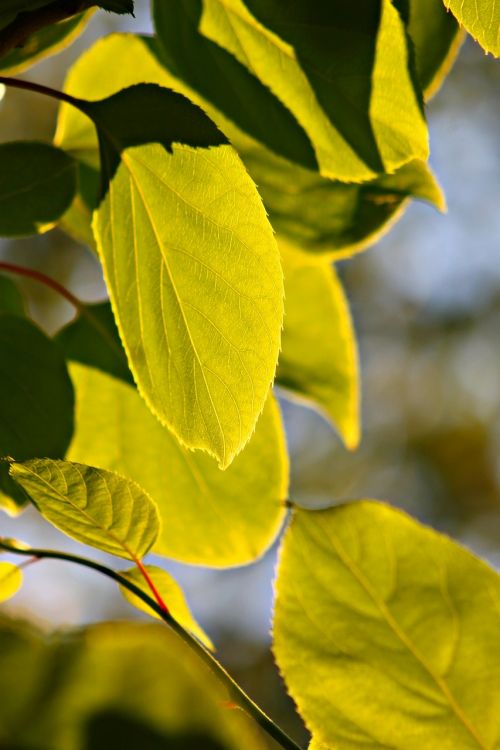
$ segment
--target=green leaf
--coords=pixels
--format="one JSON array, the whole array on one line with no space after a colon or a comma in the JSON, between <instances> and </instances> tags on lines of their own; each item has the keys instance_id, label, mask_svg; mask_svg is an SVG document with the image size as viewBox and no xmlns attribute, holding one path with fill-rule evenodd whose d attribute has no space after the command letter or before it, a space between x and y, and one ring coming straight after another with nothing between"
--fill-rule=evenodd
<instances>
[{"instance_id":1,"label":"green leaf","mask_svg":"<svg viewBox=\"0 0 500 750\"><path fill-rule=\"evenodd\" d=\"M209 649L213 651L213 645L210 639L199 625L193 616L180 586L168 572L157 566L147 565L145 567L156 588L174 619L186 630L190 632ZM140 599L124 587L120 585L120 590L127 601L135 607L153 617L160 619L158 615ZM136 567L119 573L151 596L151 591L138 568Z\"/></svg>"},{"instance_id":2,"label":"green leaf","mask_svg":"<svg viewBox=\"0 0 500 750\"><path fill-rule=\"evenodd\" d=\"M458 20L460 24L464 26L468 33L487 51L498 57L500 53L500 0L443 0L447 9L451 10Z\"/></svg>"},{"instance_id":3,"label":"green leaf","mask_svg":"<svg viewBox=\"0 0 500 750\"><path fill-rule=\"evenodd\" d=\"M114 473L76 463L43 459L36 459L22 463L13 463L10 467L10 476L22 486L44 518L66 534L79 541L120 557L135 560L144 556L156 541L160 526L156 507L149 497L137 484Z\"/></svg>"},{"instance_id":4,"label":"green leaf","mask_svg":"<svg viewBox=\"0 0 500 750\"><path fill-rule=\"evenodd\" d=\"M121 343L116 325L109 302L100 303L85 305L76 318L58 332L54 339L60 348L67 360L73 360L94 367L132 384L135 383L128 367L126 356Z\"/></svg>"},{"instance_id":5,"label":"green leaf","mask_svg":"<svg viewBox=\"0 0 500 750\"><path fill-rule=\"evenodd\" d=\"M417 71L421 85L427 99L431 97L438 89L453 63L463 38L463 34L455 18L447 11L442 3L435 0L409 0L409 16L408 31L414 44Z\"/></svg>"},{"instance_id":6,"label":"green leaf","mask_svg":"<svg viewBox=\"0 0 500 750\"><path fill-rule=\"evenodd\" d=\"M0 275L0 313L4 314L6 313L21 317L25 317L25 307L22 295L15 283L8 278Z\"/></svg>"},{"instance_id":7,"label":"green leaf","mask_svg":"<svg viewBox=\"0 0 500 750\"><path fill-rule=\"evenodd\" d=\"M204 0L199 32L229 52L274 93L296 118L311 140L320 171L326 177L348 182L368 180L381 172L391 172L413 159L426 160L428 155L427 131L418 91L414 84L407 38L403 20L390 0L362 0L350 4L311 3L307 0L299 0L290 6L274 0ZM162 24L157 24L157 31L162 41Z\"/></svg>"},{"instance_id":8,"label":"green leaf","mask_svg":"<svg viewBox=\"0 0 500 750\"><path fill-rule=\"evenodd\" d=\"M337 426L346 446L352 449L358 446L360 431L358 366L355 336L345 293L334 269L327 266L306 263L283 241L280 245L285 276L285 322L277 378L277 383L299 398L315 406Z\"/></svg>"},{"instance_id":9,"label":"green leaf","mask_svg":"<svg viewBox=\"0 0 500 750\"><path fill-rule=\"evenodd\" d=\"M157 86L145 84L126 89L105 100L80 105L97 122L107 191L96 212L93 226L114 312L138 387L153 412L189 447L203 449L216 457L222 469L227 467L251 436L273 380L279 347L283 307L282 274L276 244L257 190L231 146L204 113L183 96ZM116 214L128 218L123 222L114 222Z\"/></svg>"},{"instance_id":10,"label":"green leaf","mask_svg":"<svg viewBox=\"0 0 500 750\"><path fill-rule=\"evenodd\" d=\"M270 397L249 444L226 471L220 472L214 459L204 453L187 451L152 415L136 391L126 384L90 368L72 363L70 369L76 393L76 430L68 455L68 459L95 465L118 472L138 482L156 502L162 522L162 530L154 548L154 552L186 562L221 567L248 563L262 555L276 537L284 517L284 507L288 486L288 465L284 435L278 408Z\"/></svg>"},{"instance_id":11,"label":"green leaf","mask_svg":"<svg viewBox=\"0 0 500 750\"><path fill-rule=\"evenodd\" d=\"M112 622L60 634L56 632L50 638L21 623L2 620L0 624L0 681L5 687L0 704L0 735L3 748L49 748L53 750L108 750L112 748L146 750L262 750L267 746L243 712L227 710L228 694L208 668L176 635L163 626Z\"/></svg>"},{"instance_id":12,"label":"green leaf","mask_svg":"<svg viewBox=\"0 0 500 750\"><path fill-rule=\"evenodd\" d=\"M22 572L17 566L10 563L1 561L0 564L0 602L3 602L13 597L22 586L23 576Z\"/></svg>"},{"instance_id":13,"label":"green leaf","mask_svg":"<svg viewBox=\"0 0 500 750\"><path fill-rule=\"evenodd\" d=\"M274 631L275 655L288 687L313 737L315 750L352 750L366 748L465 750L499 746L499 694L493 688L500 674L500 645L499 622L500 578L492 569L446 537L424 527L402 513L380 503L364 501L316 512L296 510L284 541L279 563Z\"/></svg>"},{"instance_id":14,"label":"green leaf","mask_svg":"<svg viewBox=\"0 0 500 750\"><path fill-rule=\"evenodd\" d=\"M49 25L30 35L21 47L16 47L0 59L0 69L1 73L17 74L25 70L42 59L57 53L72 43L77 36L82 33L93 11L88 12L79 14L59 23Z\"/></svg>"},{"instance_id":15,"label":"green leaf","mask_svg":"<svg viewBox=\"0 0 500 750\"><path fill-rule=\"evenodd\" d=\"M120 14L134 14L134 0L99 0L98 4L102 9Z\"/></svg>"},{"instance_id":16,"label":"green leaf","mask_svg":"<svg viewBox=\"0 0 500 750\"><path fill-rule=\"evenodd\" d=\"M20 141L11 143L0 144L0 161L2 168L0 175L0 236L13 237L39 233L49 230L70 205L76 190L76 166L73 159L57 148L46 144Z\"/></svg>"},{"instance_id":17,"label":"green leaf","mask_svg":"<svg viewBox=\"0 0 500 750\"><path fill-rule=\"evenodd\" d=\"M62 457L65 453L73 433L73 415L74 403L73 390L64 359L53 342L49 339L30 321L16 316L0 315L0 457L9 456L21 461L41 455L53 458ZM9 477L7 464L0 462L0 505L5 505L5 495L12 497L19 504L26 503L26 496Z\"/></svg>"},{"instance_id":18,"label":"green leaf","mask_svg":"<svg viewBox=\"0 0 500 750\"><path fill-rule=\"evenodd\" d=\"M444 196L430 169L422 161L414 161L402 167L393 175L386 175L362 184L349 184L328 180L320 175L293 164L250 141L232 138L251 176L257 184L272 224L277 231L295 242L304 251L321 259L336 259L348 257L374 243L404 211L411 198L423 200L443 211L446 207Z\"/></svg>"}]
</instances>

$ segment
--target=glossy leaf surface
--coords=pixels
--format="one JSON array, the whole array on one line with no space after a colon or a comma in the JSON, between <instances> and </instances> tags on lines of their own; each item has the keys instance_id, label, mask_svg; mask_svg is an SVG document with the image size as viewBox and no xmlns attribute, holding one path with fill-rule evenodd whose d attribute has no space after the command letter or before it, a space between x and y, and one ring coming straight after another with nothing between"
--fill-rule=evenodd
<instances>
[{"instance_id":1,"label":"glossy leaf surface","mask_svg":"<svg viewBox=\"0 0 500 750\"><path fill-rule=\"evenodd\" d=\"M72 363L70 369L76 392L76 430L68 455L71 460L94 464L130 477L146 489L157 504L162 521L162 530L154 549L158 553L186 562L221 567L247 563L260 556L275 538L283 520L288 484L288 464L283 429L276 403L270 398L248 445L225 472L220 471L214 459L205 454L184 449L170 432L153 417L136 391L128 385L93 369Z\"/></svg>"},{"instance_id":2,"label":"glossy leaf surface","mask_svg":"<svg viewBox=\"0 0 500 750\"><path fill-rule=\"evenodd\" d=\"M500 678L499 608L500 578L492 569L447 538L415 522L406 515L380 503L361 501L318 512L296 510L284 541L279 565L274 630L275 654L290 691L315 740L317 750L354 750L368 747L407 750L429 748L474 750L497 747L500 738L498 720L499 694L491 688Z\"/></svg>"},{"instance_id":3,"label":"glossy leaf surface","mask_svg":"<svg viewBox=\"0 0 500 750\"><path fill-rule=\"evenodd\" d=\"M0 561L0 602L3 602L13 597L21 587L23 578L22 571L15 565L9 562Z\"/></svg>"},{"instance_id":4,"label":"glossy leaf surface","mask_svg":"<svg viewBox=\"0 0 500 750\"><path fill-rule=\"evenodd\" d=\"M16 316L0 315L0 457L9 456L20 461L39 456L58 458L63 456L70 442L73 430L73 413L74 405L73 390L64 359L52 341L28 320ZM0 505L9 504L4 496L10 496L21 505L26 501L26 496L9 477L7 464L0 462Z\"/></svg>"},{"instance_id":5,"label":"glossy leaf surface","mask_svg":"<svg viewBox=\"0 0 500 750\"><path fill-rule=\"evenodd\" d=\"M181 588L174 578L165 570L157 566L151 565L145 565L146 569L162 599L167 606L170 613L179 624L186 630L190 632L208 648L213 650L213 645L209 638L194 618ZM130 604L149 615L159 619L158 615L140 599L124 587L120 586L121 593ZM134 567L120 574L151 596L151 591L138 568Z\"/></svg>"},{"instance_id":6,"label":"glossy leaf surface","mask_svg":"<svg viewBox=\"0 0 500 750\"><path fill-rule=\"evenodd\" d=\"M20 141L0 144L0 162L2 166L0 174L0 236L7 237L23 236L43 232L51 228L70 205L76 190L76 166L73 159L57 148L41 143Z\"/></svg>"},{"instance_id":7,"label":"glossy leaf surface","mask_svg":"<svg viewBox=\"0 0 500 750\"><path fill-rule=\"evenodd\" d=\"M487 51L498 57L500 53L500 0L444 0L445 5L456 17L474 39Z\"/></svg>"},{"instance_id":8,"label":"glossy leaf surface","mask_svg":"<svg viewBox=\"0 0 500 750\"><path fill-rule=\"evenodd\" d=\"M347 447L355 448L359 441L359 389L356 341L347 300L340 281L334 269L327 266L305 263L286 243L280 242L285 276L285 323L277 377L278 384L289 390L292 394L316 406L336 425Z\"/></svg>"},{"instance_id":9,"label":"glossy leaf surface","mask_svg":"<svg viewBox=\"0 0 500 750\"><path fill-rule=\"evenodd\" d=\"M156 507L149 497L137 484L114 473L76 463L43 459L36 459L22 464L16 462L10 466L11 477L24 489L42 515L51 523L72 538L112 554L129 559L142 558L156 541L160 526Z\"/></svg>"}]
</instances>

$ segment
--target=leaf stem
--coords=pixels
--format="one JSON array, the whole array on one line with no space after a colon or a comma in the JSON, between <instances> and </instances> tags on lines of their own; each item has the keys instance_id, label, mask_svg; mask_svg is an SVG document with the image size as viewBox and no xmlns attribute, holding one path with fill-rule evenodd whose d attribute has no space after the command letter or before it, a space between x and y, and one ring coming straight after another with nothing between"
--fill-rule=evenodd
<instances>
[{"instance_id":1,"label":"leaf stem","mask_svg":"<svg viewBox=\"0 0 500 750\"><path fill-rule=\"evenodd\" d=\"M44 285L52 290L61 296L75 308L80 315L83 315L96 330L125 361L127 361L125 352L110 335L108 331L94 315L90 311L88 307L65 287L54 279L37 270L21 266L0 260L0 271L28 278Z\"/></svg>"},{"instance_id":2,"label":"leaf stem","mask_svg":"<svg viewBox=\"0 0 500 750\"><path fill-rule=\"evenodd\" d=\"M172 615L140 588L114 570L98 562L79 556L63 552L19 546L11 539L0 539L0 549L10 553L24 555L41 559L52 559L70 562L95 570L113 580L139 598L153 610L208 666L225 686L236 703L255 720L264 731L286 750L303 750L277 724L260 709L208 650L193 636L182 628Z\"/></svg>"},{"instance_id":3,"label":"leaf stem","mask_svg":"<svg viewBox=\"0 0 500 750\"><path fill-rule=\"evenodd\" d=\"M65 102L79 109L82 109L82 102L81 100L66 93L34 82L8 76L0 76L0 84L10 87L26 90L44 95L57 100Z\"/></svg>"},{"instance_id":4,"label":"leaf stem","mask_svg":"<svg viewBox=\"0 0 500 750\"><path fill-rule=\"evenodd\" d=\"M147 570L147 569L139 558L134 558L134 562L144 579L152 593L156 601L161 608L164 612L169 613L169 609L158 590Z\"/></svg>"}]
</instances>

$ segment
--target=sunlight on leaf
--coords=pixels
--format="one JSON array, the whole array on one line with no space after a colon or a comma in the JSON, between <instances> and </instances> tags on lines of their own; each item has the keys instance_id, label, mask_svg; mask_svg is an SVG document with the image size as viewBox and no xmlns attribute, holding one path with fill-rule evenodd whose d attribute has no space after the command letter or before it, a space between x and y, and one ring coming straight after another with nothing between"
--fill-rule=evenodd
<instances>
[{"instance_id":1,"label":"sunlight on leaf","mask_svg":"<svg viewBox=\"0 0 500 750\"><path fill-rule=\"evenodd\" d=\"M183 628L191 633L210 650L214 650L212 642L194 618L188 605L181 587L169 573L158 566L146 565L145 567L161 597L167 606L170 613L173 617ZM124 587L120 585L120 591L130 604L149 615L156 618L160 619L158 615L140 599ZM120 571L122 575L152 597L151 591L138 568L135 567L126 571Z\"/></svg>"},{"instance_id":2,"label":"sunlight on leaf","mask_svg":"<svg viewBox=\"0 0 500 750\"><path fill-rule=\"evenodd\" d=\"M467 31L484 49L497 57L500 55L500 0L444 0L445 6L452 12Z\"/></svg>"},{"instance_id":3,"label":"sunlight on leaf","mask_svg":"<svg viewBox=\"0 0 500 750\"><path fill-rule=\"evenodd\" d=\"M314 736L315 750L351 750L368 747L413 750L425 748L476 750L496 747L500 739L498 691L492 690L500 674L500 578L490 567L447 538L421 525L399 511L373 501L360 501L320 511L295 510L280 553L274 626L274 649L281 672L304 720Z\"/></svg>"},{"instance_id":4,"label":"sunlight on leaf","mask_svg":"<svg viewBox=\"0 0 500 750\"><path fill-rule=\"evenodd\" d=\"M44 518L64 533L79 541L112 554L129 559L142 558L154 544L159 533L160 524L156 507L147 494L134 482L111 472L77 463L44 459L37 459L21 463L13 463L10 468L10 476L22 486Z\"/></svg>"},{"instance_id":5,"label":"sunlight on leaf","mask_svg":"<svg viewBox=\"0 0 500 750\"><path fill-rule=\"evenodd\" d=\"M68 459L95 465L118 472L138 482L156 502L162 522L162 530L154 548L155 552L185 562L221 567L248 563L261 556L275 538L283 522L288 486L288 462L283 428L278 408L271 396L268 400L249 444L226 471L220 471L214 459L204 453L188 451L151 414L137 392L130 386L94 369L71 363L70 370L76 393L76 430L68 455Z\"/></svg>"},{"instance_id":6,"label":"sunlight on leaf","mask_svg":"<svg viewBox=\"0 0 500 750\"><path fill-rule=\"evenodd\" d=\"M23 576L22 571L17 566L10 563L1 561L0 564L0 602L3 602L13 597L22 586Z\"/></svg>"}]
</instances>

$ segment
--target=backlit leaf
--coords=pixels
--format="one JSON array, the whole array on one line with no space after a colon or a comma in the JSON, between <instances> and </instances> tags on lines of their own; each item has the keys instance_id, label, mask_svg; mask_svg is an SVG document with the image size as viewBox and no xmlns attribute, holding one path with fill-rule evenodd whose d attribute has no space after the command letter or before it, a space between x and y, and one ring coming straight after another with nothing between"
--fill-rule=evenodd
<instances>
[{"instance_id":1,"label":"backlit leaf","mask_svg":"<svg viewBox=\"0 0 500 750\"><path fill-rule=\"evenodd\" d=\"M349 182L367 180L381 172L391 172L415 158L425 160L428 154L427 133L418 93L414 86L404 21L390 0L360 0L348 3L313 3L303 0L290 4L275 0L204 0L199 31L236 57L243 66L269 88L292 113L310 138L321 173L330 178ZM157 22L157 31L162 42L163 23Z\"/></svg>"},{"instance_id":2,"label":"backlit leaf","mask_svg":"<svg viewBox=\"0 0 500 750\"><path fill-rule=\"evenodd\" d=\"M112 554L129 559L142 558L156 541L160 526L156 507L149 497L137 484L114 473L76 463L43 459L36 459L23 463L13 463L10 468L11 477L22 486L40 512L49 522L74 539Z\"/></svg>"},{"instance_id":3,"label":"backlit leaf","mask_svg":"<svg viewBox=\"0 0 500 750\"><path fill-rule=\"evenodd\" d=\"M20 141L0 144L0 162L2 166L0 173L0 236L11 237L28 235L43 232L51 228L70 205L76 190L76 165L72 158L56 147L41 143Z\"/></svg>"},{"instance_id":4,"label":"backlit leaf","mask_svg":"<svg viewBox=\"0 0 500 750\"><path fill-rule=\"evenodd\" d=\"M188 605L181 587L169 573L161 568L151 565L146 565L145 567L157 590L172 616L184 629L189 631L209 649L213 650L212 642L194 618ZM130 604L153 617L160 619L158 615L140 599L124 587L120 585L120 591ZM151 596L151 591L138 568L136 567L119 573Z\"/></svg>"},{"instance_id":5,"label":"backlit leaf","mask_svg":"<svg viewBox=\"0 0 500 750\"><path fill-rule=\"evenodd\" d=\"M55 24L47 25L29 36L22 46L16 47L0 59L0 71L11 75L20 73L45 57L55 54L70 44L84 29L91 15L91 10Z\"/></svg>"},{"instance_id":6,"label":"backlit leaf","mask_svg":"<svg viewBox=\"0 0 500 750\"><path fill-rule=\"evenodd\" d=\"M23 578L22 571L14 564L8 562L0 561L0 602L4 602L14 596L21 587Z\"/></svg>"},{"instance_id":7,"label":"backlit leaf","mask_svg":"<svg viewBox=\"0 0 500 750\"><path fill-rule=\"evenodd\" d=\"M422 88L427 99L434 94L449 71L457 54L463 37L463 33L453 15L447 11L442 2L434 0L409 0L409 17L408 30L414 45L417 71Z\"/></svg>"},{"instance_id":8,"label":"backlit leaf","mask_svg":"<svg viewBox=\"0 0 500 750\"><path fill-rule=\"evenodd\" d=\"M282 548L278 574L274 635L277 661L300 712L313 735L315 750L352 750L371 747L395 750L419 750L427 748L475 750L499 746L499 692L492 688L500 680L500 578L491 568L449 539L417 523L404 514L377 502L362 501L314 512L296 509Z\"/></svg>"},{"instance_id":9,"label":"backlit leaf","mask_svg":"<svg viewBox=\"0 0 500 750\"><path fill-rule=\"evenodd\" d=\"M500 53L500 0L444 0L445 5L455 16L473 38L477 40L485 50L498 57Z\"/></svg>"},{"instance_id":10,"label":"backlit leaf","mask_svg":"<svg viewBox=\"0 0 500 750\"><path fill-rule=\"evenodd\" d=\"M145 84L126 89L105 100L81 105L97 124L107 190L95 214L94 229L114 312L138 387L153 412L190 448L200 448L216 456L222 469L227 467L252 434L274 376L280 340L283 304L282 276L277 247L257 190L231 146L204 113L182 96L157 86ZM124 221L113 221L118 214Z\"/></svg>"},{"instance_id":11,"label":"backlit leaf","mask_svg":"<svg viewBox=\"0 0 500 750\"><path fill-rule=\"evenodd\" d=\"M73 413L74 405L73 390L64 359L55 345L31 322L18 316L0 315L0 457L10 456L21 462L41 455L53 458L63 457L70 442L73 430ZM11 496L19 505L26 502L25 493L8 477L8 465L0 461L0 505L14 509L4 496Z\"/></svg>"},{"instance_id":12,"label":"backlit leaf","mask_svg":"<svg viewBox=\"0 0 500 750\"><path fill-rule=\"evenodd\" d=\"M220 471L214 459L204 453L187 451L151 414L137 392L130 386L93 369L72 363L70 369L76 392L76 430L68 455L69 459L95 465L118 472L138 482L156 502L162 522L162 530L154 548L155 552L186 562L222 567L247 563L262 555L276 537L284 517L284 507L288 486L288 464L283 430L277 406L272 398L268 400L249 444L226 471Z\"/></svg>"},{"instance_id":13,"label":"backlit leaf","mask_svg":"<svg viewBox=\"0 0 500 750\"><path fill-rule=\"evenodd\" d=\"M347 300L340 281L334 269L327 266L304 263L285 242L280 242L285 278L285 322L277 378L278 384L289 390L292 394L318 407L338 428L347 447L355 448L359 441L359 392L356 341Z\"/></svg>"}]
</instances>

